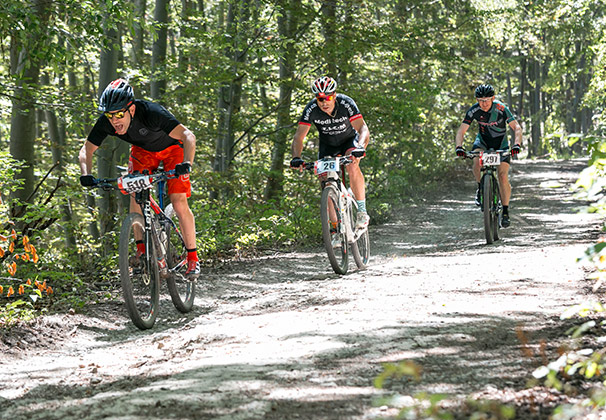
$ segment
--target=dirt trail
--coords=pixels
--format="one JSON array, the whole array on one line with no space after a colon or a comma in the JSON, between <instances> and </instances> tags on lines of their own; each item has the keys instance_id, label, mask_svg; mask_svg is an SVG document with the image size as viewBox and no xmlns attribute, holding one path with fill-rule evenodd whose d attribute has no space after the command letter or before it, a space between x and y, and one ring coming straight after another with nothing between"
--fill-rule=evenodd
<instances>
[{"instance_id":1,"label":"dirt trail","mask_svg":"<svg viewBox=\"0 0 606 420\"><path fill-rule=\"evenodd\" d=\"M443 191L443 195L406 208L392 223L371 227L372 257L369 269L342 276L333 275L323 252L281 254L227 265L208 274L198 291L196 310L186 316L179 315L165 295L156 327L141 333L126 320L124 308L119 304L95 306L88 315L47 316L34 331L11 336L0 357L0 419L72 419L95 418L143 419L362 419L391 418L399 411L379 401L381 397L398 394L395 405L409 404L417 391L450 393L453 405L470 395L502 397L524 389L528 374L541 359L524 357L518 335L522 330L535 354L541 339L549 340L562 332L559 316L564 308L591 297L583 268L575 260L596 237L600 221L594 216L576 212L581 203L574 200L568 188L584 165L582 161L554 162L516 162L513 175L512 227L502 231L504 239L491 246L484 244L481 214L472 201L475 189L469 172ZM390 381L382 392L372 385L384 362L396 362L413 359L423 369L421 381Z\"/></svg>"}]
</instances>

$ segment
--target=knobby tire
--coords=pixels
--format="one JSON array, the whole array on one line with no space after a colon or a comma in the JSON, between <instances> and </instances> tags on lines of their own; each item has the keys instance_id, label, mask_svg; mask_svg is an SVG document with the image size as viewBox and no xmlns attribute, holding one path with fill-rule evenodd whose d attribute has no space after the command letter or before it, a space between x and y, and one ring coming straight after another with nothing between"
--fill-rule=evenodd
<instances>
[{"instance_id":1,"label":"knobby tire","mask_svg":"<svg viewBox=\"0 0 606 420\"><path fill-rule=\"evenodd\" d=\"M346 274L348 267L348 253L347 248L348 246L346 238L345 227L342 220L340 220L339 203L339 199L338 192L335 187L328 185L322 190L321 203L321 216L323 239L330 264L334 271L338 274ZM337 227L337 234L340 239L340 247L333 248L332 241L330 217L330 209L333 208L338 220Z\"/></svg>"},{"instance_id":2,"label":"knobby tire","mask_svg":"<svg viewBox=\"0 0 606 420\"><path fill-rule=\"evenodd\" d=\"M158 313L160 279L156 254L153 240L146 241L143 215L136 213L130 213L124 220L121 228L119 244L119 261L120 275L124 299L128 313L135 326L143 330L153 327ZM135 231L140 232L143 236L146 253L138 257L135 235Z\"/></svg>"},{"instance_id":3,"label":"knobby tire","mask_svg":"<svg viewBox=\"0 0 606 420\"><path fill-rule=\"evenodd\" d=\"M484 174L482 180L482 204L484 224L486 243L491 245L494 241L494 229L493 225L494 221L493 213L492 209L494 201L494 190L492 185L493 181L493 177L487 174Z\"/></svg>"},{"instance_id":4,"label":"knobby tire","mask_svg":"<svg viewBox=\"0 0 606 420\"><path fill-rule=\"evenodd\" d=\"M493 237L494 241L500 240L500 222L502 211L502 206L500 197L499 186L497 180L493 178L493 204L494 202L493 209Z\"/></svg>"},{"instance_id":5,"label":"knobby tire","mask_svg":"<svg viewBox=\"0 0 606 420\"><path fill-rule=\"evenodd\" d=\"M173 226L170 221L166 221L164 231L167 235L167 263L169 271L169 275L166 281L172 301L177 310L183 313L192 311L195 295L195 282L189 280L184 276L187 269L187 250L182 235L177 226ZM176 224L176 216L174 221Z\"/></svg>"}]
</instances>

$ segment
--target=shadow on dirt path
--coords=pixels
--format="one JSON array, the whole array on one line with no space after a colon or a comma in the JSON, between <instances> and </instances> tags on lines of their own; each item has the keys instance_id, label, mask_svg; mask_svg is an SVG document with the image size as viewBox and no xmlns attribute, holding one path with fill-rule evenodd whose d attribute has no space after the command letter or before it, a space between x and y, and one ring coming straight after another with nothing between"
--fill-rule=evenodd
<instances>
[{"instance_id":1,"label":"shadow on dirt path","mask_svg":"<svg viewBox=\"0 0 606 420\"><path fill-rule=\"evenodd\" d=\"M569 189L584 166L584 161L548 162L516 162L513 173L512 227L503 231L504 240L488 247L484 242L481 213L473 203L475 188L470 171L435 196L403 209L389 225L371 226L372 257L369 269L339 276L332 273L323 252L281 254L226 265L209 273L199 289L194 312L185 316L177 313L164 295L157 325L151 331L139 332L128 322L120 304L91 308L91 314L55 316L41 320L55 336L40 345L35 335L14 335L0 360L0 419L70 419L95 418L146 419L185 418L208 419L367 419L395 417L398 407L413 403L413 395L420 391L447 393L452 407L462 403L469 394L495 395L494 390L513 393L523 390L531 370L543 363L539 347L556 354L551 343L565 331L558 316L564 308L588 298L583 267L574 261L596 237L600 221L593 215L576 213L582 203L575 201ZM387 382L384 391L372 387L385 362L413 361L423 369L420 382L404 378ZM546 418L543 411L522 411L518 418ZM398 396L386 405L385 397Z\"/></svg>"}]
</instances>

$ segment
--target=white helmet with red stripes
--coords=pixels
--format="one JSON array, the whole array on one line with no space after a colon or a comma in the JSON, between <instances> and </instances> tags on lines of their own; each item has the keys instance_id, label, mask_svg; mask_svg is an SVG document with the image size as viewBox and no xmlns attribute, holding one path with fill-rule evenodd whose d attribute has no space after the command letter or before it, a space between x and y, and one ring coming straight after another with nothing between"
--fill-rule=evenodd
<instances>
[{"instance_id":1,"label":"white helmet with red stripes","mask_svg":"<svg viewBox=\"0 0 606 420\"><path fill-rule=\"evenodd\" d=\"M322 76L314 81L311 86L312 93L316 94L322 93L326 94L335 92L337 87L337 82L333 78L326 76Z\"/></svg>"}]
</instances>

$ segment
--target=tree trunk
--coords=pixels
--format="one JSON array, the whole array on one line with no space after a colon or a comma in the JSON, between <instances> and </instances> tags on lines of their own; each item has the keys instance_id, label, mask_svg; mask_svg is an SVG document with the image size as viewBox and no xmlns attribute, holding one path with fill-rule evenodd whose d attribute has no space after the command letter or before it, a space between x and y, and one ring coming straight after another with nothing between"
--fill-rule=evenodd
<instances>
[{"instance_id":1,"label":"tree trunk","mask_svg":"<svg viewBox=\"0 0 606 420\"><path fill-rule=\"evenodd\" d=\"M50 140L52 159L52 165L58 164L57 172L63 177L65 170L63 155L63 151L65 147L65 132L61 133L62 128L59 124L56 116L52 109L46 109L44 112L44 117L47 123L48 135ZM74 232L72 228L73 222L71 207L71 200L68 199L66 203L62 205L62 217L66 248L69 250L75 248L76 244L76 240ZM46 86L50 85L50 79L47 73L44 73L41 78L41 84Z\"/></svg>"},{"instance_id":2,"label":"tree trunk","mask_svg":"<svg viewBox=\"0 0 606 420\"><path fill-rule=\"evenodd\" d=\"M509 71L506 75L507 89L507 104L511 111L514 112L512 104L513 104L511 77ZM511 131L509 137L510 138L509 143L509 144L511 148L515 143L515 133L510 130L507 131Z\"/></svg>"},{"instance_id":3,"label":"tree trunk","mask_svg":"<svg viewBox=\"0 0 606 420\"><path fill-rule=\"evenodd\" d=\"M34 190L35 183L34 170L34 144L36 123L35 118L36 112L34 102L29 87L38 83L41 68L40 51L45 48L44 43L48 41L32 30L26 37L15 36L11 37L10 63L12 75L15 81L15 87L12 99L10 145L10 153L12 157L23 162L21 173L16 174L16 178L23 181L23 188L11 192L11 197L20 201L22 205L16 205L12 207L11 212L13 216L22 214ZM44 0L32 0L26 7L32 7L34 20L38 21L31 25L43 27L48 20L52 4ZM28 23L24 26L31 30Z\"/></svg>"},{"instance_id":4,"label":"tree trunk","mask_svg":"<svg viewBox=\"0 0 606 420\"><path fill-rule=\"evenodd\" d=\"M134 12L135 18L133 24L133 36L131 52L131 61L135 64L135 68L140 67L145 63L144 46L144 33L143 27L145 20L146 4L146 0L134 0Z\"/></svg>"},{"instance_id":5,"label":"tree trunk","mask_svg":"<svg viewBox=\"0 0 606 420\"><path fill-rule=\"evenodd\" d=\"M529 149L529 156L534 157L539 156L541 147L541 120L542 122L540 105L541 79L541 73L540 62L536 58L532 60L532 77L534 84L531 94L531 111L532 117L531 124L531 141Z\"/></svg>"},{"instance_id":6,"label":"tree trunk","mask_svg":"<svg viewBox=\"0 0 606 420\"><path fill-rule=\"evenodd\" d=\"M324 47L323 49L326 66L325 70L327 75L336 78L338 77L337 73L336 44L336 2L331 0L322 0L322 24L324 40ZM318 77L326 74L317 74Z\"/></svg>"},{"instance_id":7,"label":"tree trunk","mask_svg":"<svg viewBox=\"0 0 606 420\"><path fill-rule=\"evenodd\" d=\"M250 5L249 0L244 0L238 4L230 3L225 24L225 33L230 34L233 41L231 45L225 49L225 53L230 59L232 63L232 81L220 87L219 91L218 108L219 117L215 147L215 157L213 167L214 171L222 174L227 177L233 158L235 137L234 126L234 120L240 110L243 79L245 75L240 73L239 69L246 60L246 53L247 41L246 32L244 28L250 17ZM213 199L218 198L218 192L214 191L210 194ZM229 190L224 190L223 194L229 194Z\"/></svg>"},{"instance_id":8,"label":"tree trunk","mask_svg":"<svg viewBox=\"0 0 606 420\"><path fill-rule=\"evenodd\" d=\"M526 56L522 56L520 66L520 76L519 80L520 86L520 93L517 112L521 119L524 115L524 99L526 91L527 83L527 60Z\"/></svg>"},{"instance_id":9,"label":"tree trunk","mask_svg":"<svg viewBox=\"0 0 606 420\"><path fill-rule=\"evenodd\" d=\"M167 45L168 9L169 0L156 0L154 14L154 19L157 30L157 36L152 47L152 71L151 94L152 98L159 100L164 93L166 88L166 80L164 74L164 70L166 58Z\"/></svg>"},{"instance_id":10,"label":"tree trunk","mask_svg":"<svg viewBox=\"0 0 606 420\"><path fill-rule=\"evenodd\" d=\"M105 36L109 41L107 48L102 49L100 59L98 98L109 83L117 78L118 55L120 42L117 30L111 25L107 24L105 28ZM114 216L117 211L116 196L114 192L100 191L101 199L98 206L99 210L100 234L104 242L109 240L106 234L115 229ZM116 174L115 163L115 151L120 140L114 137L109 137L96 152L97 166L97 176L100 178L111 177ZM109 247L104 247L104 249L109 249Z\"/></svg>"},{"instance_id":11,"label":"tree trunk","mask_svg":"<svg viewBox=\"0 0 606 420\"><path fill-rule=\"evenodd\" d=\"M291 122L290 110L294 80L294 66L296 51L295 43L290 41L297 25L297 10L298 0L282 0L279 4L280 10L278 17L278 30L281 40L280 63L280 93L277 113L276 132L274 139L270 169L265 192L265 200L271 200L277 198L282 190L284 175L284 159L290 137L290 130L284 128L290 126Z\"/></svg>"}]
</instances>

